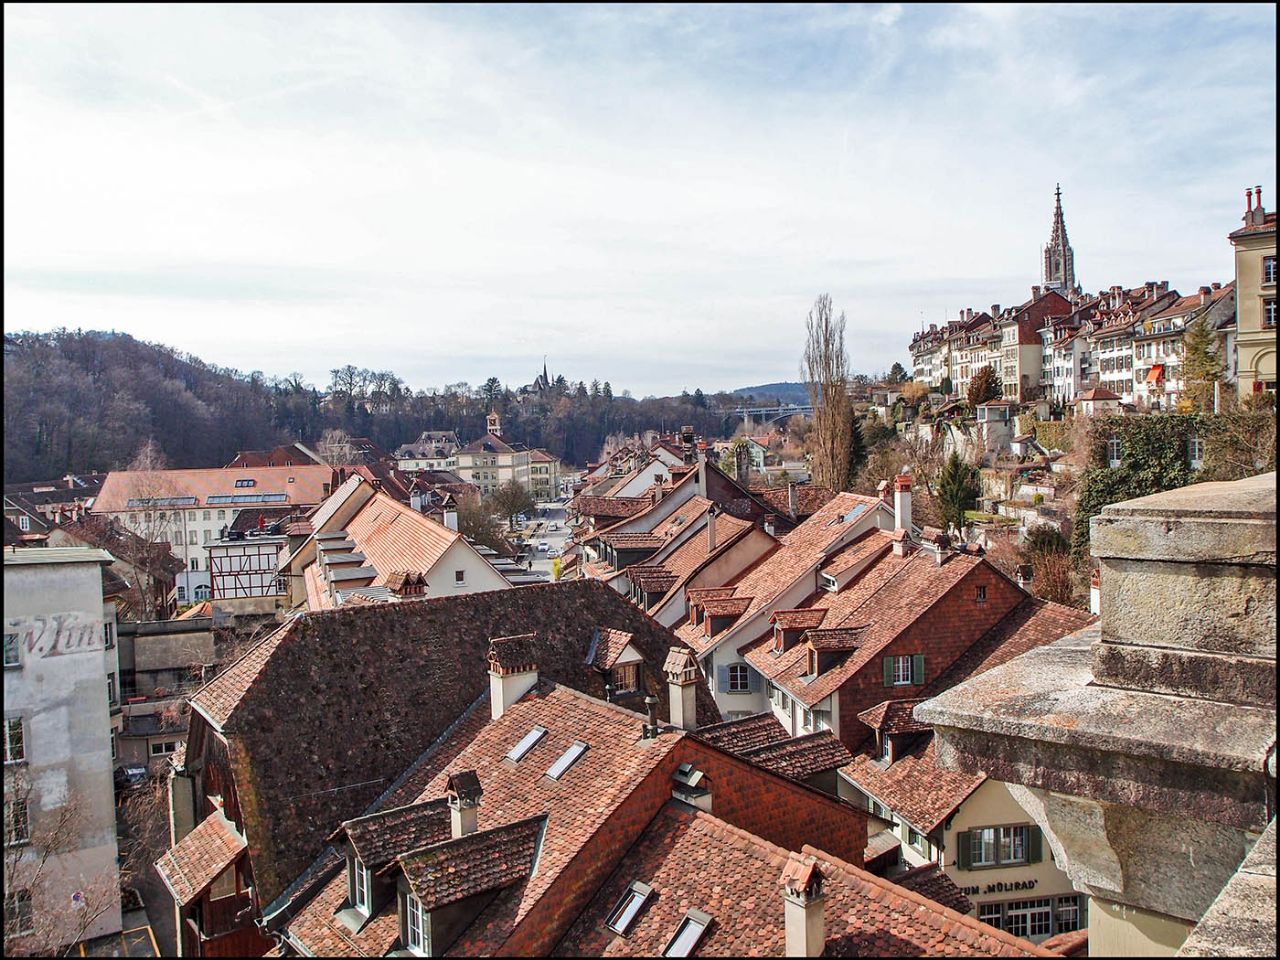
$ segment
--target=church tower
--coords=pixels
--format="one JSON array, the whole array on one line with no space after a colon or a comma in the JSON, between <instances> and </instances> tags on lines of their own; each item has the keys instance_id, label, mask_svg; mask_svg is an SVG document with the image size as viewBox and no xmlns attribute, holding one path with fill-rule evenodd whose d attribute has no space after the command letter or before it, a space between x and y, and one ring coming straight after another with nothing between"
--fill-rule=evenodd
<instances>
[{"instance_id":1,"label":"church tower","mask_svg":"<svg viewBox=\"0 0 1280 960\"><path fill-rule=\"evenodd\" d=\"M496 437L501 437L501 426L500 417L496 410L490 413L486 418L487 426L487 433Z\"/></svg>"},{"instance_id":2,"label":"church tower","mask_svg":"<svg viewBox=\"0 0 1280 960\"><path fill-rule=\"evenodd\" d=\"M1049 243L1043 248L1042 273L1042 285L1045 290L1055 290L1069 298L1079 293L1079 288L1076 282L1073 250L1068 240L1061 200L1060 183L1055 190L1055 207Z\"/></svg>"}]
</instances>

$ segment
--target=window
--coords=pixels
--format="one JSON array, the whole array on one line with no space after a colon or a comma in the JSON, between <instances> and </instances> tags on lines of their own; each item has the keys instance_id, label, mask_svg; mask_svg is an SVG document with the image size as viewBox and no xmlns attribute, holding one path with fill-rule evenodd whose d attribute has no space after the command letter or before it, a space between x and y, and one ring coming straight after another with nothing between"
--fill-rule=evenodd
<instances>
[{"instance_id":1,"label":"window","mask_svg":"<svg viewBox=\"0 0 1280 960\"><path fill-rule=\"evenodd\" d=\"M219 509L217 512L217 520L221 521L225 519L225 510Z\"/></svg>"},{"instance_id":2,"label":"window","mask_svg":"<svg viewBox=\"0 0 1280 960\"><path fill-rule=\"evenodd\" d=\"M199 571L199 563L198 558L192 557L190 565L190 569L193 571Z\"/></svg>"},{"instance_id":3,"label":"window","mask_svg":"<svg viewBox=\"0 0 1280 960\"><path fill-rule=\"evenodd\" d=\"M25 844L30 841L30 827L27 800L19 798L13 798L5 800L5 846L15 846Z\"/></svg>"},{"instance_id":4,"label":"window","mask_svg":"<svg viewBox=\"0 0 1280 960\"><path fill-rule=\"evenodd\" d=\"M1263 327L1272 328L1276 327L1275 299L1268 299L1263 301Z\"/></svg>"},{"instance_id":5,"label":"window","mask_svg":"<svg viewBox=\"0 0 1280 960\"><path fill-rule=\"evenodd\" d=\"M912 665L910 656L896 656L892 658L893 660L893 672L892 685L896 686L901 685L909 685L912 681Z\"/></svg>"},{"instance_id":6,"label":"window","mask_svg":"<svg viewBox=\"0 0 1280 960\"><path fill-rule=\"evenodd\" d=\"M820 576L820 586L825 590L833 593L838 591L838 581L833 577L823 572Z\"/></svg>"},{"instance_id":7,"label":"window","mask_svg":"<svg viewBox=\"0 0 1280 960\"><path fill-rule=\"evenodd\" d=\"M176 750L177 746L176 741L166 741L162 742L151 742L149 750L151 756L163 756L171 754Z\"/></svg>"},{"instance_id":8,"label":"window","mask_svg":"<svg viewBox=\"0 0 1280 960\"><path fill-rule=\"evenodd\" d=\"M804 708L802 712L802 724L804 729L813 730L814 726L813 712L809 708Z\"/></svg>"},{"instance_id":9,"label":"window","mask_svg":"<svg viewBox=\"0 0 1280 960\"><path fill-rule=\"evenodd\" d=\"M1027 859L1027 843L1028 827L1023 826L1019 827L1004 827L999 829L999 859L1002 864L1009 863L1025 863Z\"/></svg>"},{"instance_id":10,"label":"window","mask_svg":"<svg viewBox=\"0 0 1280 960\"><path fill-rule=\"evenodd\" d=\"M1262 283L1269 284L1275 283L1276 277L1276 256L1264 256L1262 264Z\"/></svg>"},{"instance_id":11,"label":"window","mask_svg":"<svg viewBox=\"0 0 1280 960\"><path fill-rule=\"evenodd\" d=\"M1017 937L1040 937L1048 935L1052 931L1053 911L1053 901L1049 899L1014 901L1005 905L1005 931Z\"/></svg>"},{"instance_id":12,"label":"window","mask_svg":"<svg viewBox=\"0 0 1280 960\"><path fill-rule=\"evenodd\" d=\"M631 663L617 666L611 672L612 684L615 693L634 692L638 690L639 682L639 663Z\"/></svg>"},{"instance_id":13,"label":"window","mask_svg":"<svg viewBox=\"0 0 1280 960\"><path fill-rule=\"evenodd\" d=\"M198 541L197 531L191 529L188 533L188 545L196 545Z\"/></svg>"},{"instance_id":14,"label":"window","mask_svg":"<svg viewBox=\"0 0 1280 960\"><path fill-rule=\"evenodd\" d=\"M1080 896L1057 897L1056 932L1068 932L1080 929Z\"/></svg>"},{"instance_id":15,"label":"window","mask_svg":"<svg viewBox=\"0 0 1280 960\"><path fill-rule=\"evenodd\" d=\"M110 734L111 760L113 761L117 760L117 756L118 752L117 747L117 740L114 731Z\"/></svg>"},{"instance_id":16,"label":"window","mask_svg":"<svg viewBox=\"0 0 1280 960\"><path fill-rule=\"evenodd\" d=\"M455 586L465 585L466 579L466 574L465 570L455 570Z\"/></svg>"},{"instance_id":17,"label":"window","mask_svg":"<svg viewBox=\"0 0 1280 960\"><path fill-rule=\"evenodd\" d=\"M30 890L23 889L10 893L6 892L5 901L5 918L6 938L11 934L19 936L30 934L34 931L32 895Z\"/></svg>"},{"instance_id":18,"label":"window","mask_svg":"<svg viewBox=\"0 0 1280 960\"><path fill-rule=\"evenodd\" d=\"M179 602L184 602L186 599L186 587L182 585L178 585L176 588L176 597Z\"/></svg>"},{"instance_id":19,"label":"window","mask_svg":"<svg viewBox=\"0 0 1280 960\"><path fill-rule=\"evenodd\" d=\"M589 747L587 743L580 741L575 741L552 765L547 772L547 776L553 780L559 780Z\"/></svg>"},{"instance_id":20,"label":"window","mask_svg":"<svg viewBox=\"0 0 1280 960\"><path fill-rule=\"evenodd\" d=\"M109 621L105 621L103 626L104 644L105 649L112 649L115 645L115 624Z\"/></svg>"},{"instance_id":21,"label":"window","mask_svg":"<svg viewBox=\"0 0 1280 960\"><path fill-rule=\"evenodd\" d=\"M625 935L641 909L652 892L651 886L635 880L631 885L610 914L605 924L607 928L617 933Z\"/></svg>"},{"instance_id":22,"label":"window","mask_svg":"<svg viewBox=\"0 0 1280 960\"><path fill-rule=\"evenodd\" d=\"M1107 442L1107 452L1108 466L1113 468L1121 465L1121 442L1119 438L1115 437L1111 437Z\"/></svg>"},{"instance_id":23,"label":"window","mask_svg":"<svg viewBox=\"0 0 1280 960\"><path fill-rule=\"evenodd\" d=\"M413 894L408 894L405 901L406 927L406 946L412 952L421 956L430 956L429 928L429 914L423 910L421 902Z\"/></svg>"},{"instance_id":24,"label":"window","mask_svg":"<svg viewBox=\"0 0 1280 960\"><path fill-rule=\"evenodd\" d=\"M6 764L25 761L25 742L23 722L20 717L5 718L5 745L4 760Z\"/></svg>"},{"instance_id":25,"label":"window","mask_svg":"<svg viewBox=\"0 0 1280 960\"><path fill-rule=\"evenodd\" d=\"M986 585L980 585L975 588L975 599L977 603L985 603L987 598Z\"/></svg>"},{"instance_id":26,"label":"window","mask_svg":"<svg viewBox=\"0 0 1280 960\"><path fill-rule=\"evenodd\" d=\"M202 517L203 521L207 522L211 520L211 511L207 510L203 510Z\"/></svg>"},{"instance_id":27,"label":"window","mask_svg":"<svg viewBox=\"0 0 1280 960\"><path fill-rule=\"evenodd\" d=\"M546 727L534 726L506 755L506 759L516 762L520 761L547 733Z\"/></svg>"},{"instance_id":28,"label":"window","mask_svg":"<svg viewBox=\"0 0 1280 960\"><path fill-rule=\"evenodd\" d=\"M211 540L212 532L211 530L207 528L203 530L203 542L207 543Z\"/></svg>"},{"instance_id":29,"label":"window","mask_svg":"<svg viewBox=\"0 0 1280 960\"><path fill-rule=\"evenodd\" d=\"M978 917L979 921L986 923L998 929L1003 929L1003 911L1002 904L997 903L993 904L982 904L979 906Z\"/></svg>"},{"instance_id":30,"label":"window","mask_svg":"<svg viewBox=\"0 0 1280 960\"><path fill-rule=\"evenodd\" d=\"M108 699L109 705L115 705L117 701L116 690L116 680L114 672L107 675Z\"/></svg>"},{"instance_id":31,"label":"window","mask_svg":"<svg viewBox=\"0 0 1280 960\"><path fill-rule=\"evenodd\" d=\"M971 866L989 866L997 863L996 852L996 830L991 828L972 831L970 835L971 852L970 861Z\"/></svg>"},{"instance_id":32,"label":"window","mask_svg":"<svg viewBox=\"0 0 1280 960\"><path fill-rule=\"evenodd\" d=\"M686 957L690 955L704 934L711 921L711 916L696 910L690 910L684 917L672 938L663 951L662 956L667 957Z\"/></svg>"},{"instance_id":33,"label":"window","mask_svg":"<svg viewBox=\"0 0 1280 960\"><path fill-rule=\"evenodd\" d=\"M908 841L911 846L918 851L924 852L925 845L925 841L923 836L913 828L908 827Z\"/></svg>"},{"instance_id":34,"label":"window","mask_svg":"<svg viewBox=\"0 0 1280 960\"><path fill-rule=\"evenodd\" d=\"M19 665L20 661L19 644L19 634L15 632L10 633L5 633L4 642L4 658L3 662L5 667Z\"/></svg>"},{"instance_id":35,"label":"window","mask_svg":"<svg viewBox=\"0 0 1280 960\"><path fill-rule=\"evenodd\" d=\"M1189 462L1191 469L1198 470L1202 468L1204 457L1204 441L1193 436L1188 442L1189 450Z\"/></svg>"},{"instance_id":36,"label":"window","mask_svg":"<svg viewBox=\"0 0 1280 960\"><path fill-rule=\"evenodd\" d=\"M195 586L193 593L194 599L198 601L210 599L211 594L211 589L210 585L204 584L199 584Z\"/></svg>"},{"instance_id":37,"label":"window","mask_svg":"<svg viewBox=\"0 0 1280 960\"><path fill-rule=\"evenodd\" d=\"M785 651L785 644L784 631L780 625L775 625L774 632L774 644L773 653L779 654Z\"/></svg>"},{"instance_id":38,"label":"window","mask_svg":"<svg viewBox=\"0 0 1280 960\"><path fill-rule=\"evenodd\" d=\"M30 531L30 518L26 515L18 515L18 527L24 532Z\"/></svg>"},{"instance_id":39,"label":"window","mask_svg":"<svg viewBox=\"0 0 1280 960\"><path fill-rule=\"evenodd\" d=\"M728 667L728 693L744 693L749 692L750 684L749 668L744 664L733 664Z\"/></svg>"},{"instance_id":40,"label":"window","mask_svg":"<svg viewBox=\"0 0 1280 960\"><path fill-rule=\"evenodd\" d=\"M196 511L187 511L187 520L194 522L196 519Z\"/></svg>"},{"instance_id":41,"label":"window","mask_svg":"<svg viewBox=\"0 0 1280 960\"><path fill-rule=\"evenodd\" d=\"M255 486L256 481L253 479L237 479L235 482L235 488L250 488Z\"/></svg>"},{"instance_id":42,"label":"window","mask_svg":"<svg viewBox=\"0 0 1280 960\"><path fill-rule=\"evenodd\" d=\"M370 895L370 874L368 869L363 865L359 859L353 859L353 895L355 908L369 916L371 900Z\"/></svg>"},{"instance_id":43,"label":"window","mask_svg":"<svg viewBox=\"0 0 1280 960\"><path fill-rule=\"evenodd\" d=\"M880 733L879 738L877 759L888 761L891 755L891 739L886 733Z\"/></svg>"}]
</instances>

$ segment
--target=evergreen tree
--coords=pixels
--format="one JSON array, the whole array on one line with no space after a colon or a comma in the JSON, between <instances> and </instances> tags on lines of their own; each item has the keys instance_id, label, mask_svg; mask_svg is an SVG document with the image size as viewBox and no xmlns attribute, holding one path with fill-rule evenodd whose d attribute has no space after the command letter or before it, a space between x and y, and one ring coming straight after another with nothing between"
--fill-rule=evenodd
<instances>
[{"instance_id":1,"label":"evergreen tree","mask_svg":"<svg viewBox=\"0 0 1280 960\"><path fill-rule=\"evenodd\" d=\"M704 393L700 388L696 388L693 394L693 406L700 408L706 408L707 402Z\"/></svg>"},{"instance_id":2,"label":"evergreen tree","mask_svg":"<svg viewBox=\"0 0 1280 960\"><path fill-rule=\"evenodd\" d=\"M1201 317L1187 327L1183 338L1184 354L1183 367L1185 386L1183 394L1183 403L1190 412L1212 412L1214 403L1214 384L1224 378L1224 365L1217 349L1216 339L1206 317Z\"/></svg>"},{"instance_id":3,"label":"evergreen tree","mask_svg":"<svg viewBox=\"0 0 1280 960\"><path fill-rule=\"evenodd\" d=\"M613 392L609 382L605 381L601 389L601 396L607 401L611 401L613 398Z\"/></svg>"},{"instance_id":4,"label":"evergreen tree","mask_svg":"<svg viewBox=\"0 0 1280 960\"><path fill-rule=\"evenodd\" d=\"M891 367L885 378L886 384L897 384L902 383L909 379L907 372L900 362L895 362Z\"/></svg>"},{"instance_id":5,"label":"evergreen tree","mask_svg":"<svg viewBox=\"0 0 1280 960\"><path fill-rule=\"evenodd\" d=\"M852 418L850 428L848 471L847 481L850 487L867 460L867 450L862 431L861 418L855 414Z\"/></svg>"},{"instance_id":6,"label":"evergreen tree","mask_svg":"<svg viewBox=\"0 0 1280 960\"><path fill-rule=\"evenodd\" d=\"M964 513L974 507L981 490L977 471L962 460L957 453L953 452L944 465L938 484L937 499L942 518L949 529L953 527L958 531L962 531L964 527Z\"/></svg>"},{"instance_id":7,"label":"evergreen tree","mask_svg":"<svg viewBox=\"0 0 1280 960\"><path fill-rule=\"evenodd\" d=\"M968 407L975 408L980 404L1000 399L1002 395L1002 390L1000 380L993 368L988 364L975 373L970 383L967 396Z\"/></svg>"},{"instance_id":8,"label":"evergreen tree","mask_svg":"<svg viewBox=\"0 0 1280 960\"><path fill-rule=\"evenodd\" d=\"M599 398L601 391L599 379L593 379L590 388L590 395L592 399Z\"/></svg>"}]
</instances>

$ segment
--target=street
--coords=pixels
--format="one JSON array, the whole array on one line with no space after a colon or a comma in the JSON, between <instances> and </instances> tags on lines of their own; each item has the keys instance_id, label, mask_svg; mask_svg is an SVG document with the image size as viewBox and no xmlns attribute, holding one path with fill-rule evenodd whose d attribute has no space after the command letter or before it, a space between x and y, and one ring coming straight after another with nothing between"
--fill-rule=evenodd
<instances>
[{"instance_id":1,"label":"street","mask_svg":"<svg viewBox=\"0 0 1280 960\"><path fill-rule=\"evenodd\" d=\"M537 550L539 543L544 540L548 543L548 550L563 550L565 542L569 534L565 522L565 503L560 501L539 501L534 514L519 532L530 546L534 572L544 572L551 579L552 561L547 552ZM558 529L551 529L553 525Z\"/></svg>"}]
</instances>

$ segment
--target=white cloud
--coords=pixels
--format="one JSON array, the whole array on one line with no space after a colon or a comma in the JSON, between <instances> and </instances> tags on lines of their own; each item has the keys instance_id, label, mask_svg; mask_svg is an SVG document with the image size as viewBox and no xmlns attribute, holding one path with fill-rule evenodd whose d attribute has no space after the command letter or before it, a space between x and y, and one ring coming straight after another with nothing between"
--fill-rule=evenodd
<instances>
[{"instance_id":1,"label":"white cloud","mask_svg":"<svg viewBox=\"0 0 1280 960\"><path fill-rule=\"evenodd\" d=\"M891 5L879 8L478 8L6 7L5 161L6 313L9 328L113 326L236 367L322 378L341 362L394 369L417 387L496 376L523 383L544 353L571 378L601 377L640 395L702 385L711 389L796 376L806 309L825 290L849 313L855 368L879 370L904 357L910 330L965 306L1018 301L1038 278L1038 249L1047 232L1054 182L1061 180L1083 282L1093 287L1160 277L1186 287L1231 276L1226 234L1236 221L1240 186L1274 179L1274 11L1148 12L1030 8L928 9ZM1223 77L1223 55L1259 70ZM1139 20L1118 37L1116 19Z\"/></svg>"}]
</instances>

